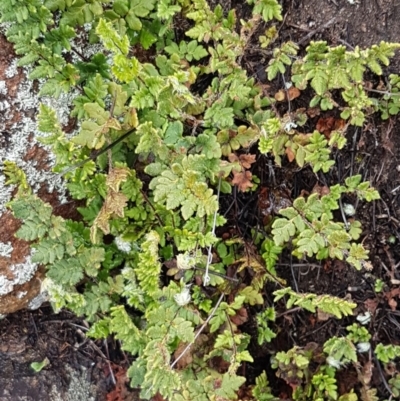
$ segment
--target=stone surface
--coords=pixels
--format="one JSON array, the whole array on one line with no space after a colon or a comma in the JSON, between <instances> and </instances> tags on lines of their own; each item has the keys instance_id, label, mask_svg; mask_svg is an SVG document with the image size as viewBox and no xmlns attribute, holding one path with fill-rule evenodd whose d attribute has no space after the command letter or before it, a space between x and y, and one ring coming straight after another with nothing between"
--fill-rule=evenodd
<instances>
[{"instance_id":1,"label":"stone surface","mask_svg":"<svg viewBox=\"0 0 400 401\"><path fill-rule=\"evenodd\" d=\"M44 275L43 269L30 261L30 244L25 241L15 238L15 232L20 228L20 222L13 217L6 207L6 203L11 200L16 190L14 186L4 184L7 180L3 172L4 160L13 161L25 172L32 189L44 199L50 198L54 206L63 204L67 201L62 180L51 172L51 166L54 159L50 153L37 142L36 116L38 112L39 102L37 96L38 84L27 79L27 71L17 67L17 60L11 44L7 42L4 36L0 35L0 316L28 307L40 307L40 301L44 297L39 297L42 279ZM67 102L64 114L69 111Z\"/></svg>"}]
</instances>

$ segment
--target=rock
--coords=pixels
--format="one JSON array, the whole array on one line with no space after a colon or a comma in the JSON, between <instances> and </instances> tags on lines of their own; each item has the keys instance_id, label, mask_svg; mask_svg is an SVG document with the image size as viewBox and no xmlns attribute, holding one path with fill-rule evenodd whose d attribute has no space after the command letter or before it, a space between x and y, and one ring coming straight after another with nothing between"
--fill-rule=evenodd
<instances>
[{"instance_id":1,"label":"rock","mask_svg":"<svg viewBox=\"0 0 400 401\"><path fill-rule=\"evenodd\" d=\"M6 179L2 170L3 163L7 160L14 162L25 172L30 186L42 199L51 203L55 207L66 212L61 206L67 203L66 192L61 178L50 171L55 157L38 142L37 138L40 134L37 129L35 118L39 110L38 85L27 78L27 71L17 67L18 60L15 55L12 45L6 41L5 37L0 34L0 191L0 314L4 315L25 308L37 308L46 297L40 293L41 282L44 275L44 269L31 262L30 255L30 246L28 242L17 239L14 235L21 225L7 209L6 205L13 197L16 191L15 185L5 185ZM56 107L62 124L67 124L68 120L70 102L65 99L60 98L61 105Z\"/></svg>"}]
</instances>

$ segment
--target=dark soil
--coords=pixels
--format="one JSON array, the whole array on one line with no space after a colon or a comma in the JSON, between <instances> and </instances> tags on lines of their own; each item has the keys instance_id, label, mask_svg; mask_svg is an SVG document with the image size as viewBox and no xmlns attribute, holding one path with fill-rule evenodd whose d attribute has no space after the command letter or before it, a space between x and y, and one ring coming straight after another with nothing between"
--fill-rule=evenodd
<instances>
[{"instance_id":1,"label":"dark soil","mask_svg":"<svg viewBox=\"0 0 400 401\"><path fill-rule=\"evenodd\" d=\"M53 313L50 307L43 307L39 310L34 312L19 312L5 317L0 323L0 401L98 401L102 400L113 401L132 400L137 399L134 392L128 390L126 378L127 361L123 361L124 356L113 342L108 343L104 341L97 343L86 338L87 323L73 316L70 312ZM34 362L43 362L47 357L48 363L40 372L35 372L30 365Z\"/></svg>"},{"instance_id":2,"label":"dark soil","mask_svg":"<svg viewBox=\"0 0 400 401\"><path fill-rule=\"evenodd\" d=\"M371 272L359 272L338 261L312 264L292 259L289 251L283 255L278 266L278 275L287 280L288 285L299 291L333 295L354 300L357 304L356 314L370 310L372 318L368 328L374 335L373 342L400 344L400 309L399 305L400 279L400 121L396 116L383 123L377 116L371 116L364 128L349 130L347 148L336 155L336 168L328 174L314 174L307 168L299 171L287 162L282 168L273 168L276 182L272 184L268 158L260 157L255 171L262 179L260 187L275 187L276 183L294 198L302 191L311 191L315 185L342 183L346 177L356 173L362 174L380 192L382 199L371 204L357 204L354 198L348 200L356 205L356 218L362 222L364 245L370 250ZM81 326L85 327L85 323L68 313L53 315L49 307L45 307L36 312L20 312L7 317L0 322L0 401L27 400L72 400L69 390L75 377L79 378L83 390L82 400L132 400L136 397L128 390L122 377L128 365L117 345L91 342L83 336ZM348 0L284 0L284 21L279 26L281 42L292 40L306 47L310 40L326 40L331 45L344 45L351 49L356 46L365 47L384 41L400 42L400 0L359 0L359 4L351 5ZM344 335L349 321L330 319L294 309L288 312L283 309L277 323L280 336L263 350L251 343L251 351L256 363L247 366L246 371L250 381L268 367L271 353L278 350L286 350L295 345L304 346L312 342L322 344L334 335ZM236 210L238 227L245 235L249 231L252 221L255 225L262 219L260 210L256 210L258 193L251 198L238 198L242 210ZM250 48L243 58L244 65L261 83L265 83L265 71L269 56ZM388 396L385 386L387 376L375 367L371 384L378 388L380 400ZM358 382L356 372L348 368L340 379L341 392L348 391ZM290 390L270 372L270 381L275 393L290 396ZM47 357L51 363L38 374L29 367L31 362L41 361ZM249 7L241 1L232 1L232 7L237 7L239 17L248 17ZM385 77L391 72L400 73L400 51L385 72ZM384 292L376 295L373 283L377 277L385 282ZM297 99L298 107L306 107L309 101L307 94ZM272 302L268 286L265 297L268 303ZM244 329L252 334L252 327L249 323ZM112 380L113 376L118 384L115 388ZM60 399L53 395L54 387Z\"/></svg>"},{"instance_id":3,"label":"dark soil","mask_svg":"<svg viewBox=\"0 0 400 401\"><path fill-rule=\"evenodd\" d=\"M359 272L339 261L325 261L321 263L313 263L292 259L289 250L282 257L277 270L279 276L285 278L290 286L300 292L311 292L319 294L329 294L354 301L358 305L355 313L371 312L372 316L368 329L373 335L373 342L400 344L400 309L398 305L400 276L400 120L398 116L384 122L374 114L362 129L353 129L348 132L348 147L336 154L336 166L327 174L314 174L308 169L299 170L286 161L281 168L275 168L271 180L271 167L265 158L255 167L263 170L263 174L257 173L263 179L260 185L270 190L277 186L295 198L303 191L310 192L315 186L332 185L343 182L346 177L359 173L380 192L382 199L371 204L358 204L354 198L345 200L357 206L356 218L362 223L364 244L370 252L370 272ZM356 46L367 47L382 41L400 42L400 27L398 20L400 13L400 1L363 1L351 6L347 0L316 1L310 0L284 1L285 18L280 27L279 40L283 42L290 40L300 44L304 49L311 40L326 40L331 46L344 45L350 50ZM296 345L304 347L313 343L322 344L333 336L346 335L346 327L354 321L349 319L336 320L294 309L287 312L283 309L277 323L279 334L276 340L266 349L261 350L255 344L252 353L257 359L248 372L256 376L268 366L271 352L288 349ZM243 58L249 73L265 83L264 70L269 58L249 49ZM371 385L378 388L380 400L388 396L386 387L388 376L374 364ZM340 393L357 387L357 372L348 367L338 379ZM291 394L290 390L271 373L270 378L275 394ZM389 73L400 73L400 53L398 52L383 76L384 81ZM305 91L292 105L293 109L307 106L310 99ZM386 283L383 293L375 294L374 282L377 277ZM278 86L270 85L271 96L285 85L283 81ZM328 111L317 118L337 117ZM308 133L313 131L316 125L307 127ZM261 217L255 213L254 222ZM394 369L400 371L399 363ZM270 305L272 300L267 297L267 301Z\"/></svg>"}]
</instances>

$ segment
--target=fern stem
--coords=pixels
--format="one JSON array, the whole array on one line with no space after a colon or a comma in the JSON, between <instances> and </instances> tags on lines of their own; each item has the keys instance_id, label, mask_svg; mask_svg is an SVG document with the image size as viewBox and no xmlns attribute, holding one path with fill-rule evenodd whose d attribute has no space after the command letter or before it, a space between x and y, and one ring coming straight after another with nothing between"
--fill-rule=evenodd
<instances>
[{"instance_id":1,"label":"fern stem","mask_svg":"<svg viewBox=\"0 0 400 401\"><path fill-rule=\"evenodd\" d=\"M69 172L70 172L82 166L88 162L96 159L101 155L116 145L127 137L131 134L136 130L136 128L132 128L122 135L122 136L111 143L104 148L98 151L93 155L87 158L80 162L73 165L59 173L60 176L63 176Z\"/></svg>"},{"instance_id":2,"label":"fern stem","mask_svg":"<svg viewBox=\"0 0 400 401\"><path fill-rule=\"evenodd\" d=\"M211 244L208 248L207 263L205 268L205 272L203 276L203 282L204 286L207 286L210 281L209 271L209 267L211 263L212 259L212 246ZM213 221L213 225L211 233L215 235L217 212L217 208L214 213ZM221 181L221 177L219 177L218 187L217 196L217 202L219 202L220 193Z\"/></svg>"},{"instance_id":3,"label":"fern stem","mask_svg":"<svg viewBox=\"0 0 400 401\"><path fill-rule=\"evenodd\" d=\"M221 294L215 306L206 320L197 332L192 342L189 343L182 352L175 360L170 366L171 370L177 363L184 355L190 348L195 342L196 340L205 328L209 322L216 312L218 308L224 297L224 294Z\"/></svg>"}]
</instances>

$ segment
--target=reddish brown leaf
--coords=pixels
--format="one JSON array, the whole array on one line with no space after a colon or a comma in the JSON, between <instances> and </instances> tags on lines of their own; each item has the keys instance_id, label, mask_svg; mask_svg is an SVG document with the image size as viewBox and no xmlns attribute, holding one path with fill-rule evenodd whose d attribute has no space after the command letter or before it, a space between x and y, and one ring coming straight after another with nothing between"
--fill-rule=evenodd
<instances>
[{"instance_id":1,"label":"reddish brown leaf","mask_svg":"<svg viewBox=\"0 0 400 401\"><path fill-rule=\"evenodd\" d=\"M287 90L287 94L289 101L291 101L300 96L300 90L297 88L293 86Z\"/></svg>"},{"instance_id":2,"label":"reddish brown leaf","mask_svg":"<svg viewBox=\"0 0 400 401\"><path fill-rule=\"evenodd\" d=\"M275 98L277 102L282 102L286 100L292 101L293 100L300 96L301 93L300 92L298 88L292 86L287 91L283 89L282 89L275 93L274 98Z\"/></svg>"},{"instance_id":3,"label":"reddish brown leaf","mask_svg":"<svg viewBox=\"0 0 400 401\"><path fill-rule=\"evenodd\" d=\"M259 194L258 201L258 206L260 210L263 215L268 215L271 213L272 209L270 200L269 191L267 187L262 187Z\"/></svg>"},{"instance_id":4,"label":"reddish brown leaf","mask_svg":"<svg viewBox=\"0 0 400 401\"><path fill-rule=\"evenodd\" d=\"M238 172L234 171L232 172L234 176L234 177L232 181L232 184L237 186L240 191L245 192L247 189L252 187L253 185L251 182L252 174L250 171Z\"/></svg>"},{"instance_id":5,"label":"reddish brown leaf","mask_svg":"<svg viewBox=\"0 0 400 401\"><path fill-rule=\"evenodd\" d=\"M337 119L333 117L321 117L318 121L316 127L317 130L321 133L325 135L325 137L329 138L332 131L342 130L345 127L346 123L345 121L341 119Z\"/></svg>"},{"instance_id":6,"label":"reddish brown leaf","mask_svg":"<svg viewBox=\"0 0 400 401\"><path fill-rule=\"evenodd\" d=\"M176 365L179 370L183 369L193 362L193 349L192 347L190 348L183 354L187 346L187 343L181 342L178 346L174 353L174 357L175 359L180 358L177 363Z\"/></svg>"},{"instance_id":7,"label":"reddish brown leaf","mask_svg":"<svg viewBox=\"0 0 400 401\"><path fill-rule=\"evenodd\" d=\"M330 193L330 190L328 186L320 186L317 182L310 193L316 193L321 197Z\"/></svg>"},{"instance_id":8,"label":"reddish brown leaf","mask_svg":"<svg viewBox=\"0 0 400 401\"><path fill-rule=\"evenodd\" d=\"M317 122L316 129L321 133L325 134L326 131L329 134L333 128L334 124L334 117L321 117Z\"/></svg>"},{"instance_id":9,"label":"reddish brown leaf","mask_svg":"<svg viewBox=\"0 0 400 401\"><path fill-rule=\"evenodd\" d=\"M373 315L375 312L379 303L378 299L376 298L374 299L368 299L364 301L364 304L368 311Z\"/></svg>"},{"instance_id":10,"label":"reddish brown leaf","mask_svg":"<svg viewBox=\"0 0 400 401\"><path fill-rule=\"evenodd\" d=\"M397 303L393 298L388 301L388 305L389 305L392 311L395 311L397 307Z\"/></svg>"},{"instance_id":11,"label":"reddish brown leaf","mask_svg":"<svg viewBox=\"0 0 400 401\"><path fill-rule=\"evenodd\" d=\"M239 161L243 168L248 169L251 167L251 164L255 163L256 156L251 154L244 154L239 156Z\"/></svg>"},{"instance_id":12,"label":"reddish brown leaf","mask_svg":"<svg viewBox=\"0 0 400 401\"><path fill-rule=\"evenodd\" d=\"M160 393L155 394L152 398L152 401L166 401L165 398L162 397Z\"/></svg>"},{"instance_id":13,"label":"reddish brown leaf","mask_svg":"<svg viewBox=\"0 0 400 401\"><path fill-rule=\"evenodd\" d=\"M237 326L239 326L244 323L247 322L248 318L248 314L246 308L241 307L237 312L236 315L233 316L229 319Z\"/></svg>"},{"instance_id":14,"label":"reddish brown leaf","mask_svg":"<svg viewBox=\"0 0 400 401\"><path fill-rule=\"evenodd\" d=\"M321 109L317 107L312 107L314 108L309 108L306 113L307 113L307 115L311 118L313 118L319 115L320 115Z\"/></svg>"},{"instance_id":15,"label":"reddish brown leaf","mask_svg":"<svg viewBox=\"0 0 400 401\"><path fill-rule=\"evenodd\" d=\"M295 154L292 150L292 149L288 147L289 148L286 148L285 152L288 158L289 162L292 162L295 158Z\"/></svg>"},{"instance_id":16,"label":"reddish brown leaf","mask_svg":"<svg viewBox=\"0 0 400 401\"><path fill-rule=\"evenodd\" d=\"M237 155L233 153L230 153L228 156L229 161L233 163L234 162L239 161L239 159Z\"/></svg>"},{"instance_id":17,"label":"reddish brown leaf","mask_svg":"<svg viewBox=\"0 0 400 401\"><path fill-rule=\"evenodd\" d=\"M124 401L129 396L128 383L128 378L126 373L126 369L119 366L112 365L114 377L116 382L114 389L108 393L106 397L107 401ZM108 368L109 370L109 365Z\"/></svg>"}]
</instances>

